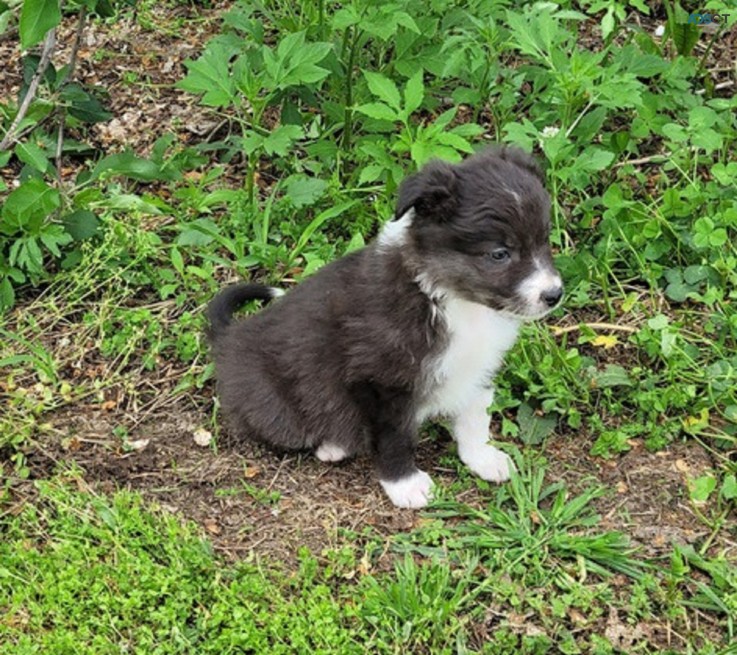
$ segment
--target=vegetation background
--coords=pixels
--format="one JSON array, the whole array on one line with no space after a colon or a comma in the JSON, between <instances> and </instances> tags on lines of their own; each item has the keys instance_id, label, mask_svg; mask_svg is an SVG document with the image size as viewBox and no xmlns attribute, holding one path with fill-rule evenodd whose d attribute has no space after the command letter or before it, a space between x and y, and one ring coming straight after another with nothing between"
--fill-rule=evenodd
<instances>
[{"instance_id":1,"label":"vegetation background","mask_svg":"<svg viewBox=\"0 0 737 655\"><path fill-rule=\"evenodd\" d=\"M0 3L0 369L0 653L678 653L737 653L737 446L737 310L736 11L732 3L613 0L538 2L419 0L242 0L238 2L6 0ZM390 216L400 180L434 156L456 161L488 142L512 143L534 151L544 165L553 202L553 241L567 290L566 305L544 324L530 325L508 359L491 412L492 429L517 462L518 475L498 488L470 477L458 463L443 425L426 426L420 455L439 483L439 497L425 513L398 512L382 497L364 460L328 468L307 456L278 457L220 434L203 331L202 305L223 285L240 277L288 286L371 239Z\"/></svg>"}]
</instances>

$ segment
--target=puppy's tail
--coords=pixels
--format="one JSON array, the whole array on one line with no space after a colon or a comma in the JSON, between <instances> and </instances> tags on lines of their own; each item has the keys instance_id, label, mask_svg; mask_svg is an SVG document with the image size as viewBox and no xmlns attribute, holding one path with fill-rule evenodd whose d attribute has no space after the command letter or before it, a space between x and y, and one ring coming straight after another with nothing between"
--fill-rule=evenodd
<instances>
[{"instance_id":1,"label":"puppy's tail","mask_svg":"<svg viewBox=\"0 0 737 655\"><path fill-rule=\"evenodd\" d=\"M260 300L266 302L284 294L283 290L258 284L240 283L226 288L213 298L208 305L206 312L209 323L208 337L212 340L216 338L230 325L234 312L244 303L251 300Z\"/></svg>"}]
</instances>

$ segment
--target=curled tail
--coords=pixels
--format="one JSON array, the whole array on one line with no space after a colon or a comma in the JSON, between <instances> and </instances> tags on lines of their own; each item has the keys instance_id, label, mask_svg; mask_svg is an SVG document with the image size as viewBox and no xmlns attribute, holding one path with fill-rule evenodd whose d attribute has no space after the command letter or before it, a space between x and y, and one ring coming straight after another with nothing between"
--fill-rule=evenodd
<instances>
[{"instance_id":1,"label":"curled tail","mask_svg":"<svg viewBox=\"0 0 737 655\"><path fill-rule=\"evenodd\" d=\"M258 284L240 283L226 288L213 298L208 305L206 312L210 325L208 333L211 340L217 338L231 322L233 314L241 305L250 300L261 300L266 302L283 294L281 289Z\"/></svg>"}]
</instances>

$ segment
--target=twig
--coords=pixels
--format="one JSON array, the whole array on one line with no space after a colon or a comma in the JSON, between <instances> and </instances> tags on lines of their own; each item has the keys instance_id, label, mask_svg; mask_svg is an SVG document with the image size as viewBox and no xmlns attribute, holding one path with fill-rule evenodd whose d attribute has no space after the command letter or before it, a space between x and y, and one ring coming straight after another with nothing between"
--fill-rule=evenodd
<instances>
[{"instance_id":1,"label":"twig","mask_svg":"<svg viewBox=\"0 0 737 655\"><path fill-rule=\"evenodd\" d=\"M634 333L638 332L638 328L626 325L621 325L599 322L592 322L590 323L582 323L565 327L555 326L550 326L551 331L557 336L567 333L577 331L582 327L586 327L592 330L611 331L618 331L630 333Z\"/></svg>"},{"instance_id":2,"label":"twig","mask_svg":"<svg viewBox=\"0 0 737 655\"><path fill-rule=\"evenodd\" d=\"M666 154L656 154L650 156L637 159L628 160L619 162L614 165L615 168L621 167L627 165L637 165L650 163L657 162L660 158L667 159L668 155Z\"/></svg>"},{"instance_id":3,"label":"twig","mask_svg":"<svg viewBox=\"0 0 737 655\"><path fill-rule=\"evenodd\" d=\"M716 84L713 88L713 90L720 90L734 85L736 81L732 80L727 81ZM696 95L703 95L706 93L706 89L700 89L695 92Z\"/></svg>"},{"instance_id":4,"label":"twig","mask_svg":"<svg viewBox=\"0 0 737 655\"><path fill-rule=\"evenodd\" d=\"M79 12L75 37L70 55L69 66L65 82L70 81L73 77L74 71L76 64L78 51L80 44L86 16L86 6L82 5ZM61 180L61 174L62 154L66 111L62 108L60 112L60 116L55 159L58 179Z\"/></svg>"},{"instance_id":5,"label":"twig","mask_svg":"<svg viewBox=\"0 0 737 655\"><path fill-rule=\"evenodd\" d=\"M5 135L0 144L0 151L6 150L14 140L13 134L25 116L35 96L41 80L50 62L56 43L56 28L49 30L46 36L43 45L42 55L36 70L16 116Z\"/></svg>"}]
</instances>

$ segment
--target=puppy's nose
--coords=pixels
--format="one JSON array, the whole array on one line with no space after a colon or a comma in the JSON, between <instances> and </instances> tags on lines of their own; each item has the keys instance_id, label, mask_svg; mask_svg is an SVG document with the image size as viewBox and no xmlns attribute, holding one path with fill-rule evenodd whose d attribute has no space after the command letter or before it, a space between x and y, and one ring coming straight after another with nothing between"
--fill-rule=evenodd
<instances>
[{"instance_id":1,"label":"puppy's nose","mask_svg":"<svg viewBox=\"0 0 737 655\"><path fill-rule=\"evenodd\" d=\"M551 308L558 304L563 294L563 290L562 286L555 286L557 287L552 287L542 292L541 297L542 301L547 304Z\"/></svg>"}]
</instances>

